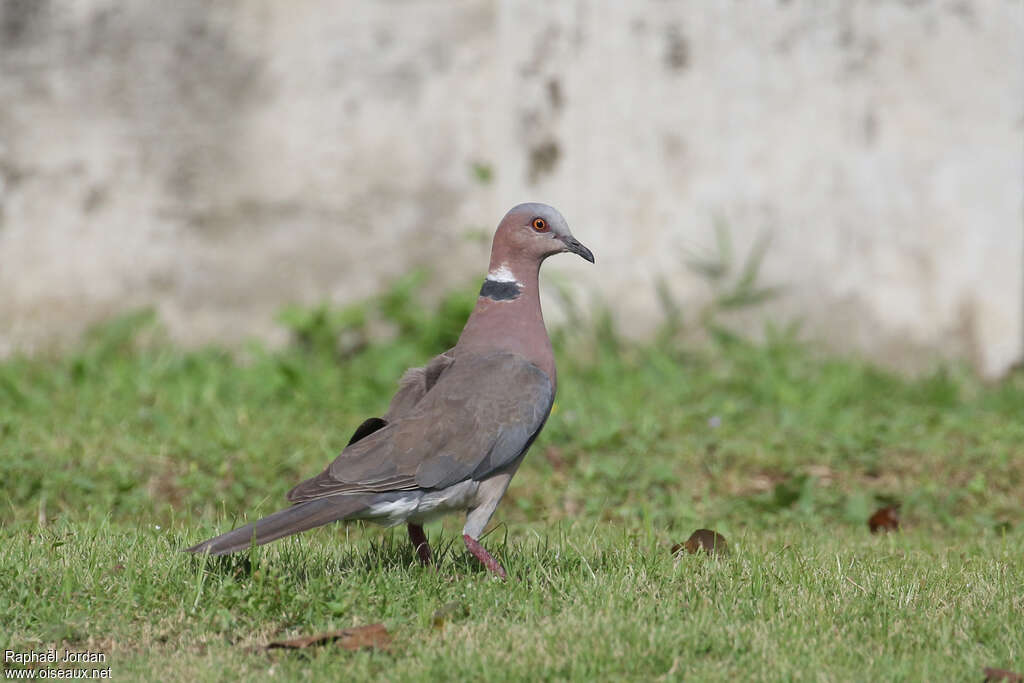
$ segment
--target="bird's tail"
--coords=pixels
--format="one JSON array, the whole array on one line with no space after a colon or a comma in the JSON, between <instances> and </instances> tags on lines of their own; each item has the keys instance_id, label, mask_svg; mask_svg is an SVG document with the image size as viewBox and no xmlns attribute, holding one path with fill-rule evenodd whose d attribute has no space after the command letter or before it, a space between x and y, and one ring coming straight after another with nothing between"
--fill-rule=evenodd
<instances>
[{"instance_id":1,"label":"bird's tail","mask_svg":"<svg viewBox=\"0 0 1024 683\"><path fill-rule=\"evenodd\" d=\"M297 504L286 509L271 514L259 520L188 548L187 552L200 554L205 553L216 556L228 554L246 549L252 545L262 545L283 537L311 529L332 522L352 517L365 509L369 502L367 497L358 495L336 495Z\"/></svg>"}]
</instances>

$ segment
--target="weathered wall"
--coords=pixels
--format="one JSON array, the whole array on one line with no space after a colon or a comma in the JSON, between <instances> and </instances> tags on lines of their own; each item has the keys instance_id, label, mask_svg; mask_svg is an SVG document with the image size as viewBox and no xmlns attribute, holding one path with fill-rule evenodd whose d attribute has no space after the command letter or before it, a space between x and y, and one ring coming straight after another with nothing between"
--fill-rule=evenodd
<instances>
[{"instance_id":1,"label":"weathered wall","mask_svg":"<svg viewBox=\"0 0 1024 683\"><path fill-rule=\"evenodd\" d=\"M459 0L444 2L116 2L112 0L5 0L0 11L0 352L71 338L87 323L131 307L154 302L175 337L190 342L276 335L272 314L287 301L351 300L367 295L416 263L437 263L437 288L481 274L487 246L466 236L491 228L507 207L522 200L547 200L561 208L577 235L597 253L597 267L563 257L545 267L614 304L629 330L648 330L660 316L652 282L660 273L689 307L708 295L706 284L682 264L714 246L714 222L726 225L739 249L770 235L762 281L786 288L765 315L803 318L807 334L899 364L937 354L967 355L990 375L1007 368L1024 349L1024 5L1017 1L912 2L854 1L565 3ZM494 173L484 184L473 166Z\"/></svg>"}]
</instances>

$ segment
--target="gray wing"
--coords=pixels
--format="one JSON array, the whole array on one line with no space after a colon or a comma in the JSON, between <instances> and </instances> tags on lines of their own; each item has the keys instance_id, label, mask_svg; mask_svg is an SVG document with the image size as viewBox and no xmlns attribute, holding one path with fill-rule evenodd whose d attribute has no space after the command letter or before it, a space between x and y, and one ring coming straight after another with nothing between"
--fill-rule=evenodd
<instances>
[{"instance_id":1,"label":"gray wing","mask_svg":"<svg viewBox=\"0 0 1024 683\"><path fill-rule=\"evenodd\" d=\"M288 496L295 503L342 493L357 493L446 487L469 478L480 479L512 463L526 450L545 422L553 401L553 385L545 373L521 356L505 352L463 356L449 364L411 409L384 427L348 447L319 475L297 486Z\"/></svg>"},{"instance_id":2,"label":"gray wing","mask_svg":"<svg viewBox=\"0 0 1024 683\"><path fill-rule=\"evenodd\" d=\"M388 410L383 419L387 423L391 423L412 411L419 402L433 386L453 362L452 349L433 358L426 366L419 368L412 368L406 371L399 383L399 388L390 403Z\"/></svg>"}]
</instances>

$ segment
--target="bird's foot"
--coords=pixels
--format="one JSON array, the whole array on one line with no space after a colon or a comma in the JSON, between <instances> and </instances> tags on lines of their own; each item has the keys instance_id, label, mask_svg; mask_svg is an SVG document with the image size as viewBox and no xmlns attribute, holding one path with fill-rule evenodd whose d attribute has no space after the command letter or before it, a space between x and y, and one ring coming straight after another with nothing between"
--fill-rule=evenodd
<instances>
[{"instance_id":1,"label":"bird's foot","mask_svg":"<svg viewBox=\"0 0 1024 683\"><path fill-rule=\"evenodd\" d=\"M502 579L507 578L507 573L500 563L489 554L478 541L467 534L463 535L464 542L467 548L488 570Z\"/></svg>"},{"instance_id":2,"label":"bird's foot","mask_svg":"<svg viewBox=\"0 0 1024 683\"><path fill-rule=\"evenodd\" d=\"M409 538L418 555L421 565L428 566L432 564L432 553L422 526L413 524L407 524Z\"/></svg>"}]
</instances>

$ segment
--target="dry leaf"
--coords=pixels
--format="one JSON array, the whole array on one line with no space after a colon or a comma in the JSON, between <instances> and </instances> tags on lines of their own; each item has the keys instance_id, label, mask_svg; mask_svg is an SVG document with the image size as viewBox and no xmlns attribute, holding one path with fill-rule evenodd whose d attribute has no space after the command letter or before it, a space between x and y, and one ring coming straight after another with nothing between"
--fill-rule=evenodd
<instances>
[{"instance_id":1,"label":"dry leaf","mask_svg":"<svg viewBox=\"0 0 1024 683\"><path fill-rule=\"evenodd\" d=\"M677 544L672 547L672 551L673 555L678 554L684 550L693 555L702 549L709 554L728 555L728 549L726 539L720 534L712 530L706 529L697 529L684 544Z\"/></svg>"},{"instance_id":2,"label":"dry leaf","mask_svg":"<svg viewBox=\"0 0 1024 683\"><path fill-rule=\"evenodd\" d=\"M986 683L990 682L1005 681L1012 683L1019 683L1024 682L1024 677L1020 674L1006 670L989 667L985 667L984 671Z\"/></svg>"},{"instance_id":3,"label":"dry leaf","mask_svg":"<svg viewBox=\"0 0 1024 683\"><path fill-rule=\"evenodd\" d=\"M349 650L356 650L364 648L387 649L391 641L391 636L383 624L378 623L366 626L339 630L288 640L271 642L265 648L270 649L278 648L295 649L302 649L315 645L324 645L335 641L339 647Z\"/></svg>"},{"instance_id":4,"label":"dry leaf","mask_svg":"<svg viewBox=\"0 0 1024 683\"><path fill-rule=\"evenodd\" d=\"M881 531L894 531L899 529L900 521L900 505L896 504L880 508L868 519L868 525L871 533L877 533Z\"/></svg>"}]
</instances>

